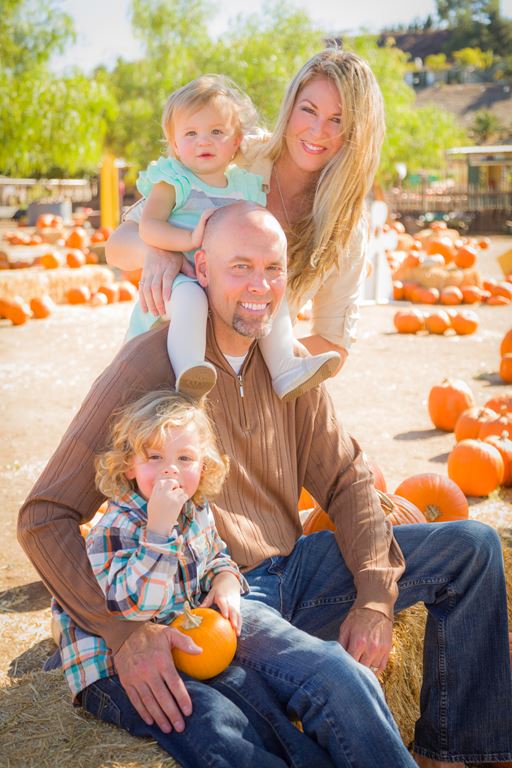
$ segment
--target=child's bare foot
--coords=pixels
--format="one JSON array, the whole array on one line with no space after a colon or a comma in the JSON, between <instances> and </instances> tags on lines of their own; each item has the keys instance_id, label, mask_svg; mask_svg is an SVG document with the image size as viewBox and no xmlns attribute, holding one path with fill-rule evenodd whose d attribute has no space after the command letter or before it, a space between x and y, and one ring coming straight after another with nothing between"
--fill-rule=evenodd
<instances>
[{"instance_id":1,"label":"child's bare foot","mask_svg":"<svg viewBox=\"0 0 512 768\"><path fill-rule=\"evenodd\" d=\"M461 762L451 762L439 761L435 760L422 756L413 753L413 756L417 764L422 768L465 768L465 764Z\"/></svg>"}]
</instances>

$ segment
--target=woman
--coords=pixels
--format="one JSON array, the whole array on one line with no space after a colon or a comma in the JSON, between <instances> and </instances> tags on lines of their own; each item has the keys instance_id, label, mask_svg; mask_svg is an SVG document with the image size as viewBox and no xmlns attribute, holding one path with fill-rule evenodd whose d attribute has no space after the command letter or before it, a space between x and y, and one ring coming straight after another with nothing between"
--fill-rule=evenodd
<instances>
[{"instance_id":1,"label":"woman","mask_svg":"<svg viewBox=\"0 0 512 768\"><path fill-rule=\"evenodd\" d=\"M256 142L247 152L247 168L262 175L267 189L267 207L282 224L288 239L288 299L292 318L308 299L312 299L312 335L300 340L313 355L335 350L345 360L352 342L358 317L357 299L364 272L367 226L363 214L363 205L377 169L384 130L383 102L377 82L367 63L354 54L331 48L316 55L305 64L292 81L285 96L275 130L269 140ZM147 249L138 238L139 205L129 212L126 220L108 241L106 253L108 263L126 270L143 267L140 296L142 306L157 314L165 314L163 297L168 298L172 281L184 262L182 255Z\"/></svg>"}]
</instances>

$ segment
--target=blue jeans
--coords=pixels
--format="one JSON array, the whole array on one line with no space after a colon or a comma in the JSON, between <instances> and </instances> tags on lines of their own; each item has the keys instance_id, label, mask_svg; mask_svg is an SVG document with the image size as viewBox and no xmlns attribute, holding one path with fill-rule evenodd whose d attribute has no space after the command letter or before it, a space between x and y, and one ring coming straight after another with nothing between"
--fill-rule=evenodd
<instances>
[{"instance_id":1,"label":"blue jeans","mask_svg":"<svg viewBox=\"0 0 512 768\"><path fill-rule=\"evenodd\" d=\"M424 675L420 701L421 713L415 729L415 751L430 758L447 761L490 762L512 760L512 697L505 583L501 545L495 530L474 520L439 524L399 526L393 530L408 564L399 584L397 612L418 602L424 602L428 610L424 656ZM325 640L335 640L339 627L356 597L352 576L344 564L333 534L325 531L300 538L290 556L271 558L246 575L252 589L246 600L262 601L275 609L295 627ZM346 763L333 761L338 765L387 768L410 764L382 758L372 761L369 752L373 743L376 753L382 755L382 721L386 716L376 690L372 705L367 701L362 704L356 743ZM267 672L275 654L269 652L267 659L247 657L244 644L240 650L240 659L261 673L271 686L268 675L278 675L276 666ZM345 692L347 675L358 669L361 688L369 683L359 665L345 658L345 669L339 669L338 689ZM337 724L346 723L354 704L352 694L340 706L345 708ZM311 713L298 706L297 712L304 720L306 733ZM267 649L274 648L274 633L270 635L266 643ZM300 693L290 699L293 704L303 704ZM296 669L292 653L288 663ZM325 745L324 735L319 735L319 744Z\"/></svg>"},{"instance_id":2,"label":"blue jeans","mask_svg":"<svg viewBox=\"0 0 512 768\"><path fill-rule=\"evenodd\" d=\"M332 764L324 750L292 724L274 695L257 673L234 664L207 684L196 681L183 675L193 703L193 714L186 718L185 731L165 734L155 725L149 726L142 719L132 705L117 676L102 679L88 686L80 695L81 706L99 719L125 729L132 735L151 738L176 759L183 768L196 768L200 765L206 768L284 768L289 765L298 768L332 768Z\"/></svg>"}]
</instances>

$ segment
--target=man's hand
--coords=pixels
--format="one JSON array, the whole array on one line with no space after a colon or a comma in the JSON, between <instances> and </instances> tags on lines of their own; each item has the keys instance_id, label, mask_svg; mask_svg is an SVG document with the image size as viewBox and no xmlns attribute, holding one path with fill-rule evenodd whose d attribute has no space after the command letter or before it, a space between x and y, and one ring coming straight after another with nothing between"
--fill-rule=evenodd
<instances>
[{"instance_id":1,"label":"man's hand","mask_svg":"<svg viewBox=\"0 0 512 768\"><path fill-rule=\"evenodd\" d=\"M114 657L115 667L121 683L134 707L145 722L149 725L155 723L165 733L170 733L174 729L179 732L184 731L185 725L183 717L192 714L192 703L184 683L176 671L171 653L171 648L176 647L188 653L197 654L202 650L189 638L178 631L161 624L148 622L140 625L125 641Z\"/></svg>"},{"instance_id":2,"label":"man's hand","mask_svg":"<svg viewBox=\"0 0 512 768\"><path fill-rule=\"evenodd\" d=\"M364 665L369 667L375 672L383 671L387 663L392 645L392 623L383 613L365 608L354 608L349 613L341 626L338 640L353 658Z\"/></svg>"},{"instance_id":3,"label":"man's hand","mask_svg":"<svg viewBox=\"0 0 512 768\"><path fill-rule=\"evenodd\" d=\"M194 268L184 257L182 253L176 253L146 246L143 271L139 285L139 298L141 307L144 313L148 311L155 315L165 316L165 302L169 301L172 289L172 283L180 271L184 274L193 277L195 276Z\"/></svg>"}]
</instances>

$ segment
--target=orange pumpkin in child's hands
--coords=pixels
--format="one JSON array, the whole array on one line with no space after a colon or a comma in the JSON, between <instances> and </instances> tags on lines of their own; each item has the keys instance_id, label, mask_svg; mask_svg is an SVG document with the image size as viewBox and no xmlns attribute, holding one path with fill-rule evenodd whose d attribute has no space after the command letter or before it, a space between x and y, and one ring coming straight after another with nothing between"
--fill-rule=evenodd
<instances>
[{"instance_id":1,"label":"orange pumpkin in child's hands","mask_svg":"<svg viewBox=\"0 0 512 768\"><path fill-rule=\"evenodd\" d=\"M209 679L219 674L227 668L233 659L236 651L237 643L236 633L229 620L224 618L220 613L210 608L197 608L191 609L189 604L185 602L185 612L176 618L170 626L188 636L202 649L202 653L198 655L189 654L176 647L172 649L172 655L176 668L196 679L201 680Z\"/></svg>"}]
</instances>

